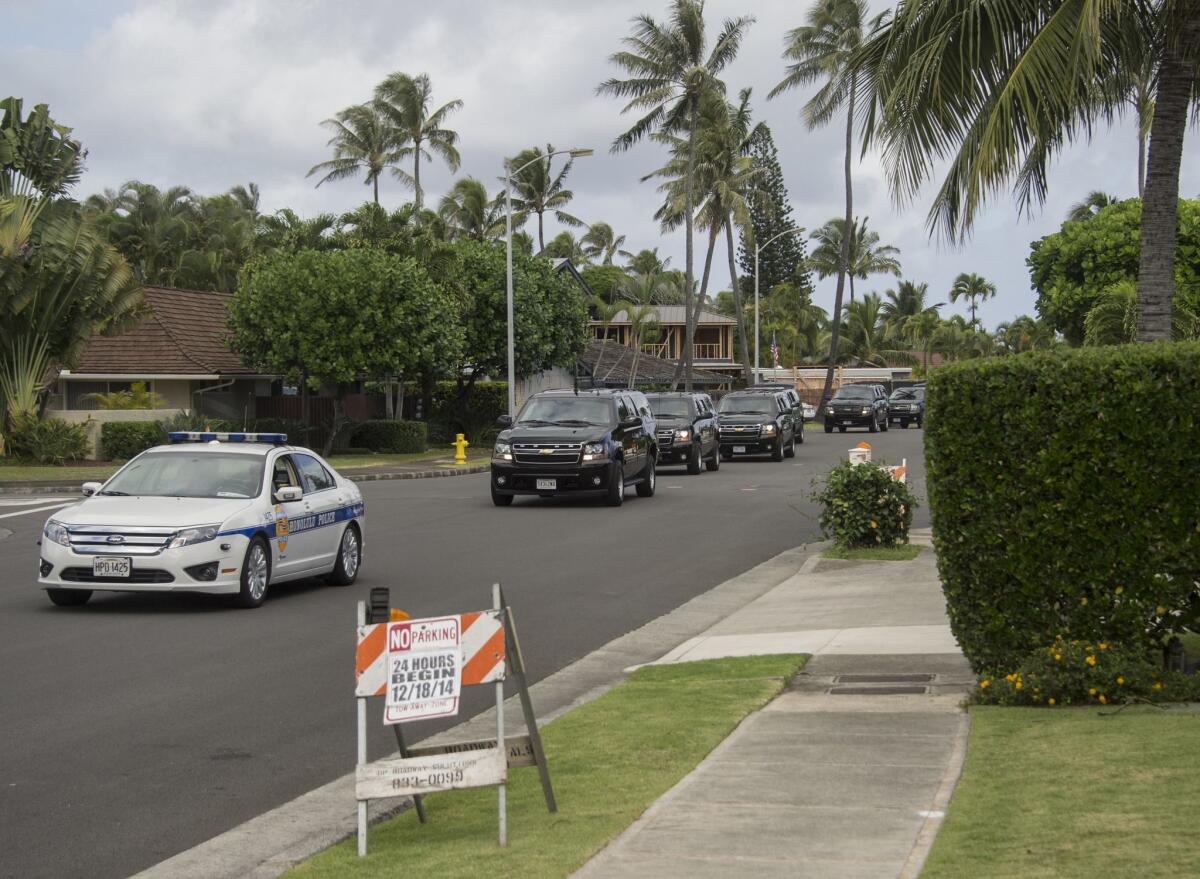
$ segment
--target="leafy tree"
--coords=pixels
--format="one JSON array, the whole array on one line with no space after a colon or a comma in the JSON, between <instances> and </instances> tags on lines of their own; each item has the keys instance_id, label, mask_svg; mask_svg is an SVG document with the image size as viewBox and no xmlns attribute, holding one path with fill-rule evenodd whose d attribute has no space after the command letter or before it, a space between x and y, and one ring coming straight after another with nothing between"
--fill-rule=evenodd
<instances>
[{"instance_id":1,"label":"leafy tree","mask_svg":"<svg viewBox=\"0 0 1200 879\"><path fill-rule=\"evenodd\" d=\"M901 201L916 197L935 168L948 168L929 214L929 225L956 239L968 231L986 199L1013 179L1022 208L1045 198L1049 160L1064 147L1122 109L1130 93L1120 85L1145 69L1148 53L1157 53L1153 111L1145 178L1146 222L1142 224L1138 272L1139 342L1170 338L1174 288L1180 166L1190 107L1194 102L1200 46L1200 0L1160 0L1139 3L1023 0L903 0L857 55L853 64L873 90L865 139L880 147L893 195Z\"/></svg>"},{"instance_id":2,"label":"leafy tree","mask_svg":"<svg viewBox=\"0 0 1200 879\"><path fill-rule=\"evenodd\" d=\"M845 335L846 353L865 366L881 366L910 363L914 359L907 351L893 347L894 340L888 330L888 326L884 318L882 301L878 294L869 293L859 301L847 304L845 311L845 325L843 329Z\"/></svg>"},{"instance_id":3,"label":"leafy tree","mask_svg":"<svg viewBox=\"0 0 1200 879\"><path fill-rule=\"evenodd\" d=\"M1084 320L1084 343L1088 345L1113 345L1134 342L1136 334L1136 287L1132 280L1122 280L1102 291L1088 311ZM1172 313L1173 339L1177 341L1194 340L1200 338L1200 295L1200 291L1186 291L1181 288L1177 293L1175 305Z\"/></svg>"},{"instance_id":4,"label":"leafy tree","mask_svg":"<svg viewBox=\"0 0 1200 879\"><path fill-rule=\"evenodd\" d=\"M106 190L103 194L90 196L84 203L108 239L126 257L139 281L150 284L171 284L182 253L188 249L193 233L193 210L194 194L186 186L173 186L163 190L151 184L133 180L124 183L118 190Z\"/></svg>"},{"instance_id":5,"label":"leafy tree","mask_svg":"<svg viewBox=\"0 0 1200 879\"><path fill-rule=\"evenodd\" d=\"M821 279L841 271L842 264L849 265L850 302L855 301L854 278L865 280L874 274L887 273L900 277L899 249L890 245L881 245L879 235L866 227L868 218L854 219L848 244L844 240L845 221L841 218L833 218L810 235L818 243L808 263Z\"/></svg>"},{"instance_id":6,"label":"leafy tree","mask_svg":"<svg viewBox=\"0 0 1200 879\"><path fill-rule=\"evenodd\" d=\"M1001 323L996 329L996 343L1001 353L1016 354L1051 348L1055 343L1055 333L1053 328L1043 320L1026 315L1020 315L1011 321Z\"/></svg>"},{"instance_id":7,"label":"leafy tree","mask_svg":"<svg viewBox=\"0 0 1200 879\"><path fill-rule=\"evenodd\" d=\"M550 259L568 259L577 266L582 265L586 262L586 251L581 242L570 232L565 230L561 232L541 249L540 254Z\"/></svg>"},{"instance_id":8,"label":"leafy tree","mask_svg":"<svg viewBox=\"0 0 1200 879\"><path fill-rule=\"evenodd\" d=\"M670 262L670 258L661 258L658 254L658 247L650 249L643 249L635 254L623 252L628 260L627 267L629 271L638 274L656 274L666 271Z\"/></svg>"},{"instance_id":9,"label":"leafy tree","mask_svg":"<svg viewBox=\"0 0 1200 879\"><path fill-rule=\"evenodd\" d=\"M599 260L604 266L611 266L615 255L619 252L626 239L624 235L617 236L609 224L602 222L597 222L590 225L587 232L582 236L582 242L586 254L590 260Z\"/></svg>"},{"instance_id":10,"label":"leafy tree","mask_svg":"<svg viewBox=\"0 0 1200 879\"><path fill-rule=\"evenodd\" d=\"M976 326L977 322L976 312L978 304L996 296L997 292L996 286L978 274L972 273L960 273L953 282L949 295L952 304L961 299L967 300L971 316L971 324Z\"/></svg>"},{"instance_id":11,"label":"leafy tree","mask_svg":"<svg viewBox=\"0 0 1200 879\"><path fill-rule=\"evenodd\" d=\"M548 144L544 152L536 147L522 151L505 163L506 169L518 171L511 179L512 187L512 207L514 214L520 216L522 226L528 214L536 214L538 231L538 250L545 249L544 228L544 214L550 212L562 224L573 227L583 226L583 221L564 210L573 198L573 192L565 188L565 180L573 166L574 158L568 158L556 175L552 173L554 146Z\"/></svg>"},{"instance_id":12,"label":"leafy tree","mask_svg":"<svg viewBox=\"0 0 1200 879\"><path fill-rule=\"evenodd\" d=\"M787 233L799 230L792 218L792 208L770 128L761 122L749 139L749 154L758 172L756 184L759 197L749 200L750 228L740 235L739 263L743 277L752 277L755 269L755 242L771 243L760 252L758 263L760 290L769 290L783 283L811 286L811 279L807 277L806 248L802 235Z\"/></svg>"},{"instance_id":13,"label":"leafy tree","mask_svg":"<svg viewBox=\"0 0 1200 879\"><path fill-rule=\"evenodd\" d=\"M330 249L337 241L333 236L337 221L333 214L323 213L311 218L302 218L290 208L285 208L259 218L257 247L262 252L270 253L278 251L296 252L307 249L314 250ZM372 207L379 208L374 202L370 202Z\"/></svg>"},{"instance_id":14,"label":"leafy tree","mask_svg":"<svg viewBox=\"0 0 1200 879\"><path fill-rule=\"evenodd\" d=\"M708 48L703 0L673 0L669 19L661 24L646 14L633 19L633 35L624 39L625 51L617 52L609 59L630 74L628 80L610 79L598 86L598 92L628 100L622 112L645 113L613 143L612 151L625 151L654 132L685 136L688 142L684 183L685 271L684 295L687 316L693 314L694 268L693 222L695 197L695 145L702 97L708 92L725 92L719 74L734 60L745 32L754 19L748 16L726 20L710 52ZM685 387L691 391L695 324L689 319L685 325L684 364Z\"/></svg>"},{"instance_id":15,"label":"leafy tree","mask_svg":"<svg viewBox=\"0 0 1200 879\"><path fill-rule=\"evenodd\" d=\"M1030 256L1026 260L1033 288L1037 291L1037 312L1072 345L1083 343L1085 317L1102 291L1124 281L1138 282L1141 261L1139 252L1142 205L1138 199L1130 199L1103 209L1087 222L1067 222L1056 232L1032 243ZM1200 288L1200 200L1180 200L1178 208L1178 233L1175 237L1175 287L1185 296Z\"/></svg>"},{"instance_id":16,"label":"leafy tree","mask_svg":"<svg viewBox=\"0 0 1200 879\"><path fill-rule=\"evenodd\" d=\"M944 303L927 304L928 284L909 281L901 281L895 290L887 290L881 308L881 312L890 332L901 337L911 335L909 324L915 317L924 321L923 326L927 326L929 317L935 318L935 322L940 321L939 310Z\"/></svg>"},{"instance_id":17,"label":"leafy tree","mask_svg":"<svg viewBox=\"0 0 1200 879\"><path fill-rule=\"evenodd\" d=\"M777 339L785 364L809 363L823 356L822 343L825 339L828 317L825 311L812 301L812 291L810 286L788 282L783 282L770 289L761 304L761 322L764 335L769 334ZM801 274L799 279L804 280L805 275Z\"/></svg>"},{"instance_id":18,"label":"leafy tree","mask_svg":"<svg viewBox=\"0 0 1200 879\"><path fill-rule=\"evenodd\" d=\"M313 166L306 176L321 175L316 185L363 175L365 184L373 186L373 200L379 204L379 178L386 169L393 168L404 156L396 127L378 106L366 104L348 107L320 124L332 133L327 146L333 149L333 158Z\"/></svg>"},{"instance_id":19,"label":"leafy tree","mask_svg":"<svg viewBox=\"0 0 1200 879\"><path fill-rule=\"evenodd\" d=\"M451 189L442 199L438 209L438 215L444 223L450 238L467 238L479 241L493 240L503 235L505 230L505 217L503 205L488 196L484 184L474 176L457 179Z\"/></svg>"},{"instance_id":20,"label":"leafy tree","mask_svg":"<svg viewBox=\"0 0 1200 879\"><path fill-rule=\"evenodd\" d=\"M422 158L431 162L435 153L442 158L451 171L458 171L460 159L456 146L458 141L457 133L445 127L446 118L463 106L463 101L455 99L430 112L432 88L428 75L421 74L414 77L397 71L390 75L376 87L373 105L391 124L398 147L396 153L398 160L412 158L414 172L410 175L398 166L392 168L393 174L414 190L414 202L419 216L423 203L423 191L420 181L420 166Z\"/></svg>"},{"instance_id":21,"label":"leafy tree","mask_svg":"<svg viewBox=\"0 0 1200 879\"><path fill-rule=\"evenodd\" d=\"M336 385L335 422L324 451L331 450L337 431L344 423L342 397L351 382L388 375L411 376L452 368L462 357L464 332L458 317L458 301L437 285L415 261L367 248L346 251L283 253L264 257L246 266L229 308L230 346L258 369L305 381L311 386Z\"/></svg>"},{"instance_id":22,"label":"leafy tree","mask_svg":"<svg viewBox=\"0 0 1200 879\"><path fill-rule=\"evenodd\" d=\"M628 274L626 269L609 264L593 265L581 267L580 273L584 281L593 294L610 303L619 296L621 285Z\"/></svg>"}]
</instances>

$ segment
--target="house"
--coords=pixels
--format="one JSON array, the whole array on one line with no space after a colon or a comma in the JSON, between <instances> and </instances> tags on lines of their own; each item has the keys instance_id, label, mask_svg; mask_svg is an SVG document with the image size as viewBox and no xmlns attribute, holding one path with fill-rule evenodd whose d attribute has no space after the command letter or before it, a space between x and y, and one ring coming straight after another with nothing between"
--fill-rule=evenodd
<instances>
[{"instance_id":1,"label":"house","mask_svg":"<svg viewBox=\"0 0 1200 879\"><path fill-rule=\"evenodd\" d=\"M737 371L738 363L735 345L736 318L701 309L698 318L693 341L693 364L700 369L720 369ZM667 360L678 360L683 354L685 343L685 307L681 305L657 305L652 307L657 317L655 340L641 344L643 352ZM633 347L633 326L628 313L622 309L609 320L593 318L589 323L593 337L597 339L607 338L627 347Z\"/></svg>"}]
</instances>

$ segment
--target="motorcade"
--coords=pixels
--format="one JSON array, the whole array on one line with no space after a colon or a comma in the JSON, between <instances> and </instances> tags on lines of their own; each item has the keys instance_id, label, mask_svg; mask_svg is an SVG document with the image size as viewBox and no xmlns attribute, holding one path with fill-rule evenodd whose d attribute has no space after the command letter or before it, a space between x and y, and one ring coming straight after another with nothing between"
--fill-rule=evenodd
<instances>
[{"instance_id":1,"label":"motorcade","mask_svg":"<svg viewBox=\"0 0 1200 879\"><path fill-rule=\"evenodd\" d=\"M856 384L840 386L826 404L824 414L824 433L831 433L835 427L843 433L850 427L865 427L871 432L886 431L888 427L888 399L886 390L879 384Z\"/></svg>"},{"instance_id":2,"label":"motorcade","mask_svg":"<svg viewBox=\"0 0 1200 879\"><path fill-rule=\"evenodd\" d=\"M782 461L784 457L794 457L799 421L792 415L790 402L785 394L751 390L734 391L723 397L718 404L718 432L721 456L725 461L741 455L770 454L774 461Z\"/></svg>"},{"instance_id":3,"label":"motorcade","mask_svg":"<svg viewBox=\"0 0 1200 879\"><path fill-rule=\"evenodd\" d=\"M685 464L689 475L701 474L702 466L712 472L718 470L720 465L720 451L717 433L717 414L711 399L706 393L652 393L647 395L657 426L658 466Z\"/></svg>"},{"instance_id":4,"label":"motorcade","mask_svg":"<svg viewBox=\"0 0 1200 879\"><path fill-rule=\"evenodd\" d=\"M783 393L787 399L793 415L798 420L807 420L815 415L815 409L803 403L798 392L793 386L785 385L775 382L761 382L750 386L747 390ZM813 411L813 416L809 416L809 411Z\"/></svg>"},{"instance_id":5,"label":"motorcade","mask_svg":"<svg viewBox=\"0 0 1200 879\"><path fill-rule=\"evenodd\" d=\"M617 389L576 390L568 389L542 391L528 398L515 418L505 414L498 420L502 430L495 443L491 461L490 491L494 505L509 506L516 495L602 497L608 506L621 506L627 486L634 486L639 497L651 497L655 494L658 450L656 422L646 395L636 390Z\"/></svg>"},{"instance_id":6,"label":"motorcade","mask_svg":"<svg viewBox=\"0 0 1200 879\"><path fill-rule=\"evenodd\" d=\"M354 583L362 561L365 512L361 490L310 449L288 445L285 434L206 432L169 433L170 444L153 447L136 456L105 482L83 484L84 501L55 512L45 523L40 543L39 582L56 606L84 605L95 591L220 593L232 595L241 607L261 606L271 584L320 576L337 586Z\"/></svg>"},{"instance_id":7,"label":"motorcade","mask_svg":"<svg viewBox=\"0 0 1200 879\"><path fill-rule=\"evenodd\" d=\"M925 386L919 385L897 389L892 393L888 401L888 419L890 423L897 423L906 430L910 423L915 423L918 428L923 427L925 400Z\"/></svg>"}]
</instances>

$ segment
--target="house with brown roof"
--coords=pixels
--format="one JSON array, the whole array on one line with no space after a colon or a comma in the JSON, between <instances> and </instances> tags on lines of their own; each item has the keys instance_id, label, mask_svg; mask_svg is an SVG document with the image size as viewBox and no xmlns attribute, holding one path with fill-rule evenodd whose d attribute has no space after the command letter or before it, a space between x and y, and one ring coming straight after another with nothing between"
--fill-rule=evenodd
<instances>
[{"instance_id":1,"label":"house with brown roof","mask_svg":"<svg viewBox=\"0 0 1200 879\"><path fill-rule=\"evenodd\" d=\"M738 361L735 346L736 318L702 309L698 316L693 342L693 363L698 368L714 368L725 371L736 370ZM653 309L657 316L655 341L641 344L643 353L666 360L679 360L685 348L685 308L681 305L654 305ZM589 323L593 337L602 340L606 338L631 348L634 343L633 325L628 313L622 309L607 320L592 317Z\"/></svg>"}]
</instances>

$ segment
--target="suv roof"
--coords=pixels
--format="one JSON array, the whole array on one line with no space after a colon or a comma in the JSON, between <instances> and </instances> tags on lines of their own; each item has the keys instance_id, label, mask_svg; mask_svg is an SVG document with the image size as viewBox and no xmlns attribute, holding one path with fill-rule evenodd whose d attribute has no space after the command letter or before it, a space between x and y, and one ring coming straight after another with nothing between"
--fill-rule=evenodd
<instances>
[{"instance_id":1,"label":"suv roof","mask_svg":"<svg viewBox=\"0 0 1200 879\"><path fill-rule=\"evenodd\" d=\"M602 388L584 389L556 388L539 391L530 396L586 396L609 397L619 394L636 393L643 393L634 389L622 388Z\"/></svg>"}]
</instances>

